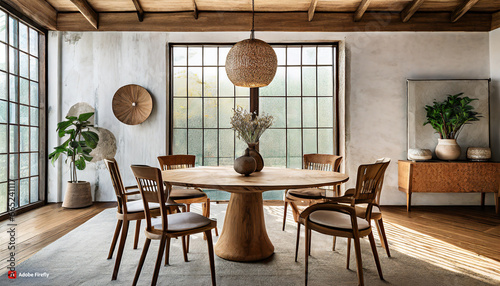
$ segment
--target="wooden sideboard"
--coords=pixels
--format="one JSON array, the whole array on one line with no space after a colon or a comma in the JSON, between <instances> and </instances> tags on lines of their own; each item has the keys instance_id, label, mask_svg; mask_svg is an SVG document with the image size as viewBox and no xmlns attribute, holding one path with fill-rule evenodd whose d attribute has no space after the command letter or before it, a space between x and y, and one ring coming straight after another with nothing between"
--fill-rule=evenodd
<instances>
[{"instance_id":1,"label":"wooden sideboard","mask_svg":"<svg viewBox=\"0 0 500 286\"><path fill-rule=\"evenodd\" d=\"M420 192L433 193L456 193L481 192L481 205L484 205L484 201L485 193L495 193L495 199L496 213L499 214L500 210L500 198L499 194L500 184L500 163L492 162L469 162L461 161L457 162L435 161L416 162L404 160L398 160L398 184L399 190L407 193L407 211L410 211L412 193Z\"/></svg>"}]
</instances>

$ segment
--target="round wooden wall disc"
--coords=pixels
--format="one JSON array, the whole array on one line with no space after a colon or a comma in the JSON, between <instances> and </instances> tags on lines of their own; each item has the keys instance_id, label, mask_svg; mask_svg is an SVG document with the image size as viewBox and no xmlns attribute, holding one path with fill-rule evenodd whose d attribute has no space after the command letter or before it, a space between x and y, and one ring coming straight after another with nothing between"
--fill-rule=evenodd
<instances>
[{"instance_id":1,"label":"round wooden wall disc","mask_svg":"<svg viewBox=\"0 0 500 286\"><path fill-rule=\"evenodd\" d=\"M152 97L146 89L138 85L131 84L119 88L113 97L112 104L113 113L118 120L129 125L136 125L145 121L150 115L152 111L153 105Z\"/></svg>"}]
</instances>

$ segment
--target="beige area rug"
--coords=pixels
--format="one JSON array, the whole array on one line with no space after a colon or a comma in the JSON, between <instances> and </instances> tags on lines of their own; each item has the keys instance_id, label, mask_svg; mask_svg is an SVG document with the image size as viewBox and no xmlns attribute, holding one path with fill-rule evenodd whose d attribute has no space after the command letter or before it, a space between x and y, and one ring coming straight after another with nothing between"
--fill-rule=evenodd
<instances>
[{"instance_id":1,"label":"beige area rug","mask_svg":"<svg viewBox=\"0 0 500 286\"><path fill-rule=\"evenodd\" d=\"M499 263L414 231L403 226L386 223L392 258L388 258L376 235L375 236L385 281L379 279L368 240L363 238L361 247L362 251L365 285L500 285ZM117 281L111 281L114 259L110 260L106 259L116 222L114 208L104 211L79 227L45 248L17 267L18 275L22 273L45 275L41 277L19 277L14 280L7 279L6 275L0 276L0 285L131 285L144 242L142 234L137 251L132 249L134 224L131 226ZM275 247L275 254L267 260L253 263L237 263L215 257L217 285L304 285L304 237L302 232L298 263L294 261L296 227L289 212L286 232L281 230L283 207L266 206L264 209L269 236ZM345 269L346 251L346 239L338 238L337 243L337 251L331 251L332 238L318 233L313 233L309 272L309 285L357 285L354 250L351 255L351 270ZM170 266L161 267L158 285L211 285L210 272L206 243L200 234L192 237L188 263L183 262L180 240L172 240ZM153 240L138 285L150 285L159 242ZM227 204L213 204L211 208L212 215L218 219L219 232L222 228ZM192 205L193 211L200 212L199 206Z\"/></svg>"}]
</instances>

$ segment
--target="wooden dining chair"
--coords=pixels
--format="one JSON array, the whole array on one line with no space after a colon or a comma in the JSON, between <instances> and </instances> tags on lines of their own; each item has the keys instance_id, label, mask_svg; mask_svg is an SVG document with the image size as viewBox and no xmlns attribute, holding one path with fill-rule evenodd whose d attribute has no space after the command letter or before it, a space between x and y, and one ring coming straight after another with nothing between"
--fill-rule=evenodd
<instances>
[{"instance_id":1,"label":"wooden dining chair","mask_svg":"<svg viewBox=\"0 0 500 286\"><path fill-rule=\"evenodd\" d=\"M385 231L383 222L382 217L382 213L380 207L380 199L384 178L382 177L379 185L379 189L374 203L372 209L371 218L375 223L378 232L382 247L384 248L388 257L391 257L387 237ZM364 217L366 213L366 209L367 205L357 205L355 206L358 217ZM354 195L355 189L350 189L345 192L344 196L350 196ZM385 158L381 159L385 161Z\"/></svg>"},{"instance_id":2,"label":"wooden dining chair","mask_svg":"<svg viewBox=\"0 0 500 286\"><path fill-rule=\"evenodd\" d=\"M169 183L165 183L166 192L165 194L164 185L160 169L146 166L131 166L139 187L144 207L144 211L147 225L145 231L146 239L141 257L134 278L133 285L137 284L150 244L152 239L156 240L160 240L160 244L151 285L156 285L164 249L166 254L166 260L165 264L168 264L170 243L171 238L183 237L183 241L184 259L187 260L186 251L185 236L203 232L206 236L207 240L212 281L212 285L216 285L213 245L211 231L216 227L217 222L199 214L188 212L183 212L170 214L169 209L165 204L168 199L167 197L172 187ZM160 208L161 218L152 219L151 208L149 207L151 203L159 204Z\"/></svg>"},{"instance_id":3,"label":"wooden dining chair","mask_svg":"<svg viewBox=\"0 0 500 286\"><path fill-rule=\"evenodd\" d=\"M332 201L313 205L304 210L300 215L297 227L297 233L295 261L297 261L300 232L300 226L302 223L305 227L305 283L307 286L308 276L308 258L311 250L311 236L312 230L329 235L343 237L354 239L357 267L358 281L359 285L364 285L360 244L360 238L368 236L377 268L380 279L384 280L370 223L372 208L380 188L381 182L387 168L389 161L379 163L360 165L358 170L356 186L354 195L349 197L338 197L330 199ZM364 218L358 217L355 206L358 204L367 204ZM349 268L350 243L348 243L346 268Z\"/></svg>"},{"instance_id":4,"label":"wooden dining chair","mask_svg":"<svg viewBox=\"0 0 500 286\"><path fill-rule=\"evenodd\" d=\"M302 201L306 201L309 206L315 203L324 202L325 194L325 188L307 188L305 189L301 189L285 190L283 226L281 230L285 230L287 211L288 204L290 204L293 213L294 219L297 223L300 211L295 202ZM316 170L339 172L342 157L340 156L325 154L304 154L303 157L304 164L303 165L303 169ZM339 186L334 186L338 197L340 190Z\"/></svg>"},{"instance_id":5,"label":"wooden dining chair","mask_svg":"<svg viewBox=\"0 0 500 286\"><path fill-rule=\"evenodd\" d=\"M210 200L204 191L198 188L194 188L172 187L168 198L178 203L184 204L187 206L186 211L190 212L190 205L193 203L202 203L202 213L205 217L210 218ZM166 156L159 156L158 159L160 166L163 171L168 170L181 169L186 168L190 168L195 167L196 155L168 155ZM188 235L187 240L187 252L189 252L189 244L190 240ZM215 228L215 233L218 237L218 230L219 229Z\"/></svg>"},{"instance_id":6,"label":"wooden dining chair","mask_svg":"<svg viewBox=\"0 0 500 286\"><path fill-rule=\"evenodd\" d=\"M114 268L112 276L112 280L116 280L119 270L120 265L127 236L130 221L136 221L134 244L133 248L137 249L140 230L141 220L145 218L143 204L142 200L129 201L127 196L135 195L140 193L137 185L133 186L124 187L122 179L118 165L115 159L104 159L104 161L110 174L112 183L114 188L118 204L117 209L117 223L113 238L107 259L111 259L119 236L121 236ZM151 204L151 216L160 216L160 209L158 204ZM136 189L138 191L128 191Z\"/></svg>"}]
</instances>

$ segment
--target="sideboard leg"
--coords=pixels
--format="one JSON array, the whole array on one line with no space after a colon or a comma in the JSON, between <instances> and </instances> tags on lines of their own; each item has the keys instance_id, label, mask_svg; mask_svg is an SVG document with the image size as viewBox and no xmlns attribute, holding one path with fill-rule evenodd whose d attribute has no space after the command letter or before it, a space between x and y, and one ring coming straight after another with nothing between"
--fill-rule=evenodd
<instances>
[{"instance_id":1,"label":"sideboard leg","mask_svg":"<svg viewBox=\"0 0 500 286\"><path fill-rule=\"evenodd\" d=\"M411 192L409 191L407 191L407 212L410 212L411 210Z\"/></svg>"},{"instance_id":2,"label":"sideboard leg","mask_svg":"<svg viewBox=\"0 0 500 286\"><path fill-rule=\"evenodd\" d=\"M481 192L481 207L484 207L485 205L485 193L483 192Z\"/></svg>"},{"instance_id":3,"label":"sideboard leg","mask_svg":"<svg viewBox=\"0 0 500 286\"><path fill-rule=\"evenodd\" d=\"M499 191L495 193L495 204L496 214L499 215L500 213L500 189Z\"/></svg>"}]
</instances>

